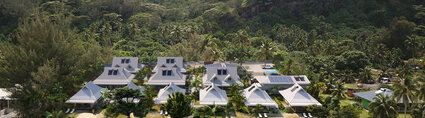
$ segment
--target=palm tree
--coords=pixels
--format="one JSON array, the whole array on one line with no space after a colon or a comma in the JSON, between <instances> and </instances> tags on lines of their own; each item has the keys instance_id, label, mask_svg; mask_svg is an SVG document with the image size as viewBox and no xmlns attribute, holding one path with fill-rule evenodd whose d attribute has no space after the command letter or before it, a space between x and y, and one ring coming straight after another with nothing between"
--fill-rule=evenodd
<instances>
[{"instance_id":1,"label":"palm tree","mask_svg":"<svg viewBox=\"0 0 425 118\"><path fill-rule=\"evenodd\" d=\"M425 103L419 103L421 104L416 104L412 110L411 114L413 118L424 118L425 112Z\"/></svg>"},{"instance_id":2,"label":"palm tree","mask_svg":"<svg viewBox=\"0 0 425 118\"><path fill-rule=\"evenodd\" d=\"M264 109L264 108L261 104L257 104L256 107L254 107L251 111L251 115L257 118L258 115L259 117L259 115Z\"/></svg>"},{"instance_id":3,"label":"palm tree","mask_svg":"<svg viewBox=\"0 0 425 118\"><path fill-rule=\"evenodd\" d=\"M166 110L170 115L173 118L182 118L191 115L192 108L190 104L191 104L191 99L190 97L185 95L181 92L176 92L172 94L171 94L167 100L167 101L164 105Z\"/></svg>"},{"instance_id":4,"label":"palm tree","mask_svg":"<svg viewBox=\"0 0 425 118\"><path fill-rule=\"evenodd\" d=\"M271 58L273 53L276 48L276 44L275 43L270 40L272 39L267 39L263 41L261 41L262 45L261 43L259 54L261 55L261 59L266 60L272 59Z\"/></svg>"},{"instance_id":5,"label":"palm tree","mask_svg":"<svg viewBox=\"0 0 425 118\"><path fill-rule=\"evenodd\" d=\"M398 114L397 107L397 102L389 97L387 96L381 95L383 94L379 94L374 98L375 102L373 102L368 106L372 109L370 110L373 115L373 118L397 118Z\"/></svg>"},{"instance_id":6,"label":"palm tree","mask_svg":"<svg viewBox=\"0 0 425 118\"><path fill-rule=\"evenodd\" d=\"M202 83L202 79L201 81L200 76L195 76L195 78L192 78L194 79L190 81L190 85L191 87L195 87L195 90L199 90L197 89L199 88L201 83Z\"/></svg>"},{"instance_id":7,"label":"palm tree","mask_svg":"<svg viewBox=\"0 0 425 118\"><path fill-rule=\"evenodd\" d=\"M407 36L407 40L404 41L405 45L408 49L412 51L412 57L415 58L417 48L420 47L420 43L421 44L417 38L415 37L417 36Z\"/></svg>"},{"instance_id":8,"label":"palm tree","mask_svg":"<svg viewBox=\"0 0 425 118\"><path fill-rule=\"evenodd\" d=\"M332 94L335 98L335 96L339 99L345 98L346 96L345 91L344 93L345 89L344 84L343 82L337 82L336 84L335 82L334 88L330 91L332 91Z\"/></svg>"},{"instance_id":9,"label":"palm tree","mask_svg":"<svg viewBox=\"0 0 425 118\"><path fill-rule=\"evenodd\" d=\"M410 101L417 102L416 97L414 93L415 93L414 91L415 89L412 83L411 82L411 78L404 78L399 80L401 81L395 84L394 85L394 93L393 97L398 103L401 99L402 100L404 107L404 114L406 114L408 106L409 108L410 106Z\"/></svg>"},{"instance_id":10,"label":"palm tree","mask_svg":"<svg viewBox=\"0 0 425 118\"><path fill-rule=\"evenodd\" d=\"M223 111L224 108L223 107L216 104L215 105L211 110L211 111L213 114L215 118L216 118L217 113Z\"/></svg>"}]
</instances>

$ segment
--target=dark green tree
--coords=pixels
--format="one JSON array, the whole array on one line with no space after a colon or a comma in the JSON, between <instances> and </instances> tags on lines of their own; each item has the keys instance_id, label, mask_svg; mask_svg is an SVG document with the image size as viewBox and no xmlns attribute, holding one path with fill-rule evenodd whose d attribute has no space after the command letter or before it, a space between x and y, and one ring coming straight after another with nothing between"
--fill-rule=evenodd
<instances>
[{"instance_id":1,"label":"dark green tree","mask_svg":"<svg viewBox=\"0 0 425 118\"><path fill-rule=\"evenodd\" d=\"M134 89L127 87L123 87L125 88L118 88L113 92L111 98L109 98L115 102L109 103L106 109L105 116L112 117L116 117L120 114L123 114L130 118L130 114L132 113L137 117L145 117L150 110L149 106L146 103L146 98L148 98L141 94L139 89Z\"/></svg>"},{"instance_id":2,"label":"dark green tree","mask_svg":"<svg viewBox=\"0 0 425 118\"><path fill-rule=\"evenodd\" d=\"M191 115L192 111L192 108L190 104L191 103L191 99L190 96L187 96L180 92L176 92L172 94L171 94L167 100L167 101L164 105L166 110L170 115L173 118L182 118Z\"/></svg>"},{"instance_id":3,"label":"dark green tree","mask_svg":"<svg viewBox=\"0 0 425 118\"><path fill-rule=\"evenodd\" d=\"M374 98L375 100L375 102L372 102L369 107L371 108L370 113L372 117L377 118L397 118L398 114L398 109L397 102L389 97L387 96L381 95L383 94L379 94Z\"/></svg>"}]
</instances>

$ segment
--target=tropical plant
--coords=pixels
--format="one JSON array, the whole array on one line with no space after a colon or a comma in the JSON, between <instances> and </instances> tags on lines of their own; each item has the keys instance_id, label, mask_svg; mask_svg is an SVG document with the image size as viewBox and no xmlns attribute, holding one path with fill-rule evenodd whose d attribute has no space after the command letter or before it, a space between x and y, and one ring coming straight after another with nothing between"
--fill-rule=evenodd
<instances>
[{"instance_id":1,"label":"tropical plant","mask_svg":"<svg viewBox=\"0 0 425 118\"><path fill-rule=\"evenodd\" d=\"M371 110L370 111L372 117L377 118L397 118L398 114L398 110L397 102L389 97L381 94L379 94L374 98L375 102L372 102L369 106Z\"/></svg>"},{"instance_id":2,"label":"tropical plant","mask_svg":"<svg viewBox=\"0 0 425 118\"><path fill-rule=\"evenodd\" d=\"M245 103L245 96L243 96L241 86L235 84L231 84L229 90L230 91L229 94L231 95L231 99L232 103L236 105L237 110L242 110L245 106L244 101Z\"/></svg>"},{"instance_id":3,"label":"tropical plant","mask_svg":"<svg viewBox=\"0 0 425 118\"><path fill-rule=\"evenodd\" d=\"M212 107L211 111L215 118L216 118L217 113L225 111L224 110L224 108L223 107L216 104L215 104L213 108Z\"/></svg>"},{"instance_id":4,"label":"tropical plant","mask_svg":"<svg viewBox=\"0 0 425 118\"><path fill-rule=\"evenodd\" d=\"M151 76L152 72L152 68L146 66L142 68L136 73L134 80L135 79L139 81L137 81L138 85L143 86L145 81L145 78L149 78Z\"/></svg>"},{"instance_id":5,"label":"tropical plant","mask_svg":"<svg viewBox=\"0 0 425 118\"><path fill-rule=\"evenodd\" d=\"M398 102L403 101L404 113L406 114L408 107L410 107L410 102L416 103L417 99L415 95L415 87L414 87L412 82L412 78L408 77L406 78L400 78L400 80L399 82L394 84L394 89L393 98Z\"/></svg>"},{"instance_id":6,"label":"tropical plant","mask_svg":"<svg viewBox=\"0 0 425 118\"><path fill-rule=\"evenodd\" d=\"M195 87L195 90L199 90L197 89L201 86L202 80L201 78L200 80L200 76L194 76L194 78L190 80L190 85L191 87Z\"/></svg>"},{"instance_id":7,"label":"tropical plant","mask_svg":"<svg viewBox=\"0 0 425 118\"><path fill-rule=\"evenodd\" d=\"M120 114L123 114L130 118L130 114L132 113L137 117L145 117L150 110L150 109L146 103L146 97L141 94L139 89L134 89L127 87L123 87L125 88L119 88L115 89L115 90L109 98L115 102L108 104L106 110L107 111L103 114L108 117L116 117ZM135 101L139 101L140 102L135 102Z\"/></svg>"},{"instance_id":8,"label":"tropical plant","mask_svg":"<svg viewBox=\"0 0 425 118\"><path fill-rule=\"evenodd\" d=\"M337 98L340 99L342 99L346 97L345 90L347 89L344 87L344 83L342 82L337 82L336 84L335 82L334 88L330 91L332 91L332 95Z\"/></svg>"},{"instance_id":9,"label":"tropical plant","mask_svg":"<svg viewBox=\"0 0 425 118\"><path fill-rule=\"evenodd\" d=\"M155 92L153 87L148 85L146 85L143 92L143 95L146 97L145 102L148 106L150 108L152 108L154 106L154 102L153 99L155 96L156 92Z\"/></svg>"},{"instance_id":10,"label":"tropical plant","mask_svg":"<svg viewBox=\"0 0 425 118\"><path fill-rule=\"evenodd\" d=\"M62 111L59 111L47 112L46 110L45 115L45 117L48 118L63 118L67 115Z\"/></svg>"},{"instance_id":11,"label":"tropical plant","mask_svg":"<svg viewBox=\"0 0 425 118\"><path fill-rule=\"evenodd\" d=\"M195 110L195 112L193 114L194 117L205 118L210 118L212 115L213 114L212 111L211 107L207 106L209 105L205 105Z\"/></svg>"},{"instance_id":12,"label":"tropical plant","mask_svg":"<svg viewBox=\"0 0 425 118\"><path fill-rule=\"evenodd\" d=\"M264 108L261 104L257 104L256 107L252 108L250 112L251 112L251 116L253 116L257 118L259 115L260 114L261 114L264 109Z\"/></svg>"},{"instance_id":13,"label":"tropical plant","mask_svg":"<svg viewBox=\"0 0 425 118\"><path fill-rule=\"evenodd\" d=\"M415 104L412 109L411 114L412 118L424 118L425 116L425 103L418 103L420 104Z\"/></svg>"},{"instance_id":14,"label":"tropical plant","mask_svg":"<svg viewBox=\"0 0 425 118\"><path fill-rule=\"evenodd\" d=\"M187 96L180 92L176 92L174 93L169 95L169 97L164 105L165 106L165 110L169 113L172 118L182 118L191 115L192 110L191 103L191 98L188 96Z\"/></svg>"}]
</instances>

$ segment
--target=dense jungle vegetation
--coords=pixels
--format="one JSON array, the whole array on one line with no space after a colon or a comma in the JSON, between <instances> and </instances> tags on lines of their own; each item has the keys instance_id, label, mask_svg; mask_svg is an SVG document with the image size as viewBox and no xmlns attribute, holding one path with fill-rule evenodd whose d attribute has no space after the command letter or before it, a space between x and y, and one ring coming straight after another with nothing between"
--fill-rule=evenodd
<instances>
[{"instance_id":1,"label":"dense jungle vegetation","mask_svg":"<svg viewBox=\"0 0 425 118\"><path fill-rule=\"evenodd\" d=\"M372 76L371 70L379 70L381 75L390 76L397 74L402 77L425 78L422 69L419 74L411 68L424 69L425 65L425 0L419 0L56 0L0 0L0 88L14 87L19 89L11 89L13 97L20 98L15 108L23 113L22 117L42 116L45 111L62 108L64 101L75 93L85 82L95 79L103 70L103 65L110 62L113 56L129 56L138 57L142 63L155 62L157 56L183 56L185 61L222 61L273 60L281 74L299 74L308 75L311 80L318 83L334 80L350 83L357 81L371 84L376 77Z\"/></svg>"}]
</instances>

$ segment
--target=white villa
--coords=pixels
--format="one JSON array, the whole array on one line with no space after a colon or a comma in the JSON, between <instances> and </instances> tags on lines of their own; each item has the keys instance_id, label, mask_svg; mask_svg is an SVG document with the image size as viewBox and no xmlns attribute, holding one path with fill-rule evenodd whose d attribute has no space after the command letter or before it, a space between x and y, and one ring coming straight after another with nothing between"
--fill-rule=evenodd
<instances>
[{"instance_id":1,"label":"white villa","mask_svg":"<svg viewBox=\"0 0 425 118\"><path fill-rule=\"evenodd\" d=\"M279 92L284 98L286 103L288 103L290 107L294 109L295 112L297 108L304 108L310 105L317 105L321 106L321 103L319 102L304 90L299 84L295 83L293 86L284 90L279 91Z\"/></svg>"},{"instance_id":2,"label":"white villa","mask_svg":"<svg viewBox=\"0 0 425 118\"><path fill-rule=\"evenodd\" d=\"M200 89L199 96L200 105L226 105L228 101L227 94L226 96L226 91L221 89L214 84L213 84L209 86L201 90Z\"/></svg>"},{"instance_id":3,"label":"white villa","mask_svg":"<svg viewBox=\"0 0 425 118\"><path fill-rule=\"evenodd\" d=\"M150 78L147 83L147 85L161 86L165 86L169 84L171 82L175 84L180 86L184 86L186 83L186 75L182 73L186 72L186 70L183 64L183 58L181 57L158 57L158 61L157 64L153 70L153 72L156 72Z\"/></svg>"},{"instance_id":4,"label":"white villa","mask_svg":"<svg viewBox=\"0 0 425 118\"><path fill-rule=\"evenodd\" d=\"M244 95L246 99L245 104L247 106L257 106L255 105L260 104L263 106L277 108L278 106L276 102L268 95L266 91L261 89L261 85L257 83L256 83L254 84L253 84L249 87L245 89L244 90Z\"/></svg>"},{"instance_id":5,"label":"white villa","mask_svg":"<svg viewBox=\"0 0 425 118\"><path fill-rule=\"evenodd\" d=\"M135 73L142 68L143 68L144 65L140 64L138 60L139 60L138 57L114 57L113 60L111 67L122 67L124 68L131 73Z\"/></svg>"},{"instance_id":6,"label":"white villa","mask_svg":"<svg viewBox=\"0 0 425 118\"><path fill-rule=\"evenodd\" d=\"M119 87L123 87L130 83L133 79L135 76L135 75L130 73L126 68L120 67L105 67L103 73L97 78L93 81L93 83L100 86L107 87L110 89L113 89Z\"/></svg>"},{"instance_id":7,"label":"white villa","mask_svg":"<svg viewBox=\"0 0 425 118\"><path fill-rule=\"evenodd\" d=\"M214 83L217 86L222 86L227 87L231 85L232 84L237 84L242 86L243 85L241 81L237 72L237 65L233 64L221 63L217 63L213 64L205 65L206 69L206 72L203 77L203 84L204 86L208 86Z\"/></svg>"},{"instance_id":8,"label":"white villa","mask_svg":"<svg viewBox=\"0 0 425 118\"><path fill-rule=\"evenodd\" d=\"M79 89L81 90L79 91L68 100L67 99L66 103L71 103L76 104L81 106L78 108L93 108L95 104L97 104L99 100L99 99L102 95L101 91L105 91L105 88L102 88L96 85L91 81L85 84L83 88Z\"/></svg>"},{"instance_id":9,"label":"white villa","mask_svg":"<svg viewBox=\"0 0 425 118\"><path fill-rule=\"evenodd\" d=\"M185 89L179 87L172 82L170 83L169 84L169 85L161 89L160 90L158 94L156 99L154 100L155 104L162 104L166 103L166 102L169 97L169 96L167 95L172 94L178 91L179 91L183 93L187 92L186 91Z\"/></svg>"}]
</instances>

